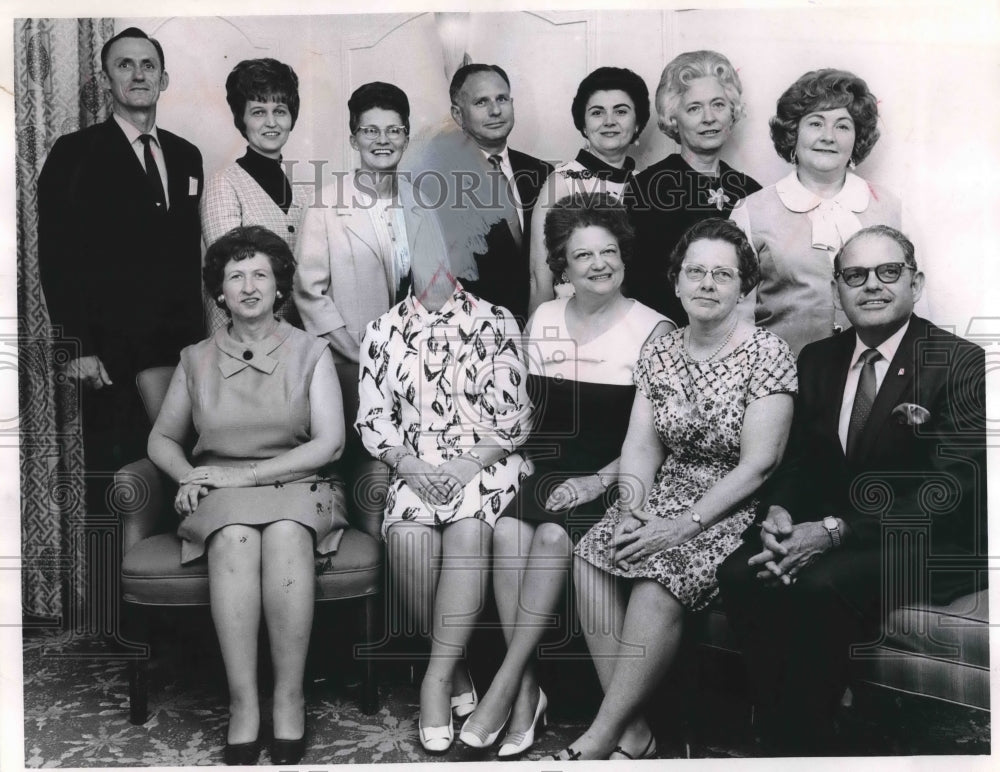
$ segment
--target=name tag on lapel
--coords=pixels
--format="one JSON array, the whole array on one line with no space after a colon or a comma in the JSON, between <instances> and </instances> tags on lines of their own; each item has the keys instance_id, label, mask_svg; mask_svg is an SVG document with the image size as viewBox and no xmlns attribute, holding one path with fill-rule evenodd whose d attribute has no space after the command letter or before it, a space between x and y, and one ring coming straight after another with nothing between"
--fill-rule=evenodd
<instances>
[{"instance_id":1,"label":"name tag on lapel","mask_svg":"<svg viewBox=\"0 0 1000 772\"><path fill-rule=\"evenodd\" d=\"M199 193L199 182L197 178L193 177L189 177L189 189L188 196L197 196Z\"/></svg>"}]
</instances>

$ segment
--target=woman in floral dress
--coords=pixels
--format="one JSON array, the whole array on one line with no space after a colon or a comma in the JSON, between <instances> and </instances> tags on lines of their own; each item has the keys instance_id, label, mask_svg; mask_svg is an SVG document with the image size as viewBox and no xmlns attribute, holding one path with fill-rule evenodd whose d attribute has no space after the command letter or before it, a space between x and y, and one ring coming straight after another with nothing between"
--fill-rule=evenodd
<instances>
[{"instance_id":1,"label":"woman in floral dress","mask_svg":"<svg viewBox=\"0 0 1000 772\"><path fill-rule=\"evenodd\" d=\"M686 231L671 257L670 279L690 319L690 325L648 343L634 372L637 392L620 461L620 499L576 546L575 578L581 622L605 696L594 722L559 758L633 758L654 756L657 748L651 730L639 711L676 653L686 611L704 608L717 592L716 566L735 550L755 514L754 494L780 461L787 438L797 386L795 364L787 345L774 335L742 320L738 308L757 281L756 259L743 233L731 222L709 218Z\"/></svg>"},{"instance_id":2,"label":"woman in floral dress","mask_svg":"<svg viewBox=\"0 0 1000 772\"><path fill-rule=\"evenodd\" d=\"M527 472L525 460L515 451L527 436L530 408L518 325L507 309L491 305L455 285L443 267L426 281L415 271L409 296L367 327L360 349L360 404L356 426L367 450L392 468L383 524L392 584L410 616L412 625L431 640L430 660L421 688L419 729L422 746L431 753L446 752L453 740L452 709L472 702L471 681L461 656L485 600L494 522L513 497Z\"/></svg>"}]
</instances>

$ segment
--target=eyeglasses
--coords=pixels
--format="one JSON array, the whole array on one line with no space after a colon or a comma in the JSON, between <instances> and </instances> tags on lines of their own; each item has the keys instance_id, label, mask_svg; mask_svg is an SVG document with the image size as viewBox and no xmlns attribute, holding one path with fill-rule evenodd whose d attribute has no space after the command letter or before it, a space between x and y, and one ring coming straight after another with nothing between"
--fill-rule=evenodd
<instances>
[{"instance_id":1,"label":"eyeglasses","mask_svg":"<svg viewBox=\"0 0 1000 772\"><path fill-rule=\"evenodd\" d=\"M366 125L357 127L356 133L369 140L377 140L383 133L389 140L398 140L408 136L408 131L406 127L401 125L393 125L387 126L384 130L374 125Z\"/></svg>"},{"instance_id":2,"label":"eyeglasses","mask_svg":"<svg viewBox=\"0 0 1000 772\"><path fill-rule=\"evenodd\" d=\"M860 287L866 283L871 272L873 270L878 280L883 283L890 284L897 282L901 276L904 269L915 270L912 266L902 262L881 263L872 269L865 267L851 267L838 270L834 275L843 280L848 287Z\"/></svg>"},{"instance_id":3,"label":"eyeglasses","mask_svg":"<svg viewBox=\"0 0 1000 772\"><path fill-rule=\"evenodd\" d=\"M681 269L687 279L693 282L701 282L708 273L710 273L714 282L718 285L724 285L732 283L740 273L732 268L721 267L715 268L710 271L702 266L696 265L686 265Z\"/></svg>"}]
</instances>

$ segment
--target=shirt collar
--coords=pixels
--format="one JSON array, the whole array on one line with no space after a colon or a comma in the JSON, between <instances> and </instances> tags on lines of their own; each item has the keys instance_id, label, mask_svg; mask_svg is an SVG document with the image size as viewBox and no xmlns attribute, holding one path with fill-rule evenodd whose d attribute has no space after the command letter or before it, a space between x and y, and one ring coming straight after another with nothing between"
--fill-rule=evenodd
<instances>
[{"instance_id":1,"label":"shirt collar","mask_svg":"<svg viewBox=\"0 0 1000 772\"><path fill-rule=\"evenodd\" d=\"M866 182L848 171L843 187L837 194L829 198L823 198L805 188L794 171L774 185L776 192L785 207L791 211L806 214L809 218L812 226L811 247L836 253L847 239L863 227L856 213L866 211L870 198L870 192Z\"/></svg>"},{"instance_id":2,"label":"shirt collar","mask_svg":"<svg viewBox=\"0 0 1000 772\"><path fill-rule=\"evenodd\" d=\"M113 112L113 118L125 134L130 144L135 144L140 136L145 133L150 134L158 147L160 144L156 126L154 125L149 132L143 132L128 121L117 114Z\"/></svg>"},{"instance_id":3,"label":"shirt collar","mask_svg":"<svg viewBox=\"0 0 1000 772\"><path fill-rule=\"evenodd\" d=\"M899 330L898 330L875 348L882 357L887 365L891 363L909 326L909 319ZM857 366L861 356L869 347L863 343L855 330L856 343L851 362L851 370Z\"/></svg>"},{"instance_id":4,"label":"shirt collar","mask_svg":"<svg viewBox=\"0 0 1000 772\"><path fill-rule=\"evenodd\" d=\"M784 205L791 211L800 212L808 212L825 203L836 203L850 211L857 213L866 211L870 198L870 191L866 182L855 174L848 172L843 186L839 192L830 198L823 198L805 188L799 180L794 170L775 184L776 192Z\"/></svg>"},{"instance_id":5,"label":"shirt collar","mask_svg":"<svg viewBox=\"0 0 1000 772\"><path fill-rule=\"evenodd\" d=\"M279 320L279 324L273 333L261 341L243 343L236 340L229 334L228 325L217 330L213 336L213 340L217 348L222 354L219 358L219 367L223 377L227 378L250 367L266 374L272 374L279 361L270 355L285 341L293 328L285 320Z\"/></svg>"},{"instance_id":6,"label":"shirt collar","mask_svg":"<svg viewBox=\"0 0 1000 772\"><path fill-rule=\"evenodd\" d=\"M489 165L489 158L494 155L499 155L501 159L501 166L505 168L510 168L510 162L508 148L505 144L501 151L492 153L485 151L480 147L477 147Z\"/></svg>"}]
</instances>

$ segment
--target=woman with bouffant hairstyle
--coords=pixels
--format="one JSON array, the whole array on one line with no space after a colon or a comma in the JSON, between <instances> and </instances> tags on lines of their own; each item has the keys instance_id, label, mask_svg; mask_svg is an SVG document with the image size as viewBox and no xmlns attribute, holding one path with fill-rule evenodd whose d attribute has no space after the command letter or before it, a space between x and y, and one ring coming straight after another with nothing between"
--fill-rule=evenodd
<instances>
[{"instance_id":1,"label":"woman with bouffant hairstyle","mask_svg":"<svg viewBox=\"0 0 1000 772\"><path fill-rule=\"evenodd\" d=\"M785 178L738 203L731 217L745 232L759 258L761 277L756 293L755 322L784 338L796 354L807 343L826 337L848 325L843 313L834 307L831 290L833 258L848 238L864 227L881 223L900 229L903 215L900 200L887 190L856 175L852 169L867 158L879 137L877 100L863 79L845 70L823 69L805 73L782 94L770 123L772 140L777 154L795 167Z\"/></svg>"},{"instance_id":2,"label":"woman with bouffant hairstyle","mask_svg":"<svg viewBox=\"0 0 1000 772\"><path fill-rule=\"evenodd\" d=\"M234 125L247 142L247 152L233 164L219 171L207 181L201 204L202 235L208 246L237 226L260 225L280 236L294 253L301 219L310 201L308 186L300 185L292 186L285 174L281 153L297 120L300 105L297 75L289 65L270 58L240 61L226 79L226 99L232 113ZM224 314L207 302L209 330L219 328L225 321ZM286 318L296 326L301 326L293 302L280 307L279 317Z\"/></svg>"},{"instance_id":3,"label":"woman with bouffant hairstyle","mask_svg":"<svg viewBox=\"0 0 1000 772\"><path fill-rule=\"evenodd\" d=\"M734 128L745 112L740 78L728 58L715 51L702 50L681 53L664 67L656 93L655 100L659 130L679 145L679 151L650 166L636 176L637 201L633 213L637 241L636 258L628 273L627 290L630 295L671 318L680 325L687 324L687 315L666 278L667 258L683 233L696 223L707 218L728 216L736 202L759 190L760 186L753 178L730 167L721 157L733 134Z\"/></svg>"}]
</instances>

